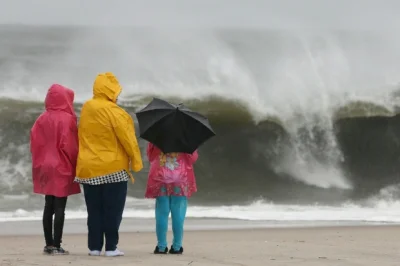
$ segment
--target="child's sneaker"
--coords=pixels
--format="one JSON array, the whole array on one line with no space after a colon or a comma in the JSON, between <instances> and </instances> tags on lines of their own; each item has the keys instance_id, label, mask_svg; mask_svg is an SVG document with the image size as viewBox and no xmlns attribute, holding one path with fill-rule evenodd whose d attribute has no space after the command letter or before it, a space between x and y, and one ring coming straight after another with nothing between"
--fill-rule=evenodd
<instances>
[{"instance_id":1,"label":"child's sneaker","mask_svg":"<svg viewBox=\"0 0 400 266\"><path fill-rule=\"evenodd\" d=\"M113 251L106 251L105 254L106 257L111 257L124 256L124 252L121 251L117 249Z\"/></svg>"},{"instance_id":2,"label":"child's sneaker","mask_svg":"<svg viewBox=\"0 0 400 266\"><path fill-rule=\"evenodd\" d=\"M156 245L154 252L154 254L166 254L168 253L168 249L166 246L164 250L159 250L161 249L157 246Z\"/></svg>"},{"instance_id":3,"label":"child's sneaker","mask_svg":"<svg viewBox=\"0 0 400 266\"><path fill-rule=\"evenodd\" d=\"M183 247L181 247L178 251L174 250L173 246L171 246L171 249L169 251L170 254L179 254L177 255L183 254Z\"/></svg>"},{"instance_id":4,"label":"child's sneaker","mask_svg":"<svg viewBox=\"0 0 400 266\"><path fill-rule=\"evenodd\" d=\"M65 250L61 247L59 248L54 248L52 254L53 255L69 255L69 252Z\"/></svg>"},{"instance_id":5,"label":"child's sneaker","mask_svg":"<svg viewBox=\"0 0 400 266\"><path fill-rule=\"evenodd\" d=\"M101 251L95 250L90 250L88 255L91 256L100 256L101 255Z\"/></svg>"},{"instance_id":6,"label":"child's sneaker","mask_svg":"<svg viewBox=\"0 0 400 266\"><path fill-rule=\"evenodd\" d=\"M43 250L43 254L47 255L51 255L53 252L54 247L50 246L45 246Z\"/></svg>"}]
</instances>

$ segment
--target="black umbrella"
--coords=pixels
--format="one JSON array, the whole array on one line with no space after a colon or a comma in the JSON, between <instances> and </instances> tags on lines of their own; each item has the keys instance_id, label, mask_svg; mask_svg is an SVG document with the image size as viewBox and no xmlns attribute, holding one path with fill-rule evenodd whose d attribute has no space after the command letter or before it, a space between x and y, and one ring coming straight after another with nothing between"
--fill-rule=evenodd
<instances>
[{"instance_id":1,"label":"black umbrella","mask_svg":"<svg viewBox=\"0 0 400 266\"><path fill-rule=\"evenodd\" d=\"M192 153L202 144L211 137L215 135L206 117L189 109L182 104L176 105L167 102L158 98L154 98L144 109L136 113L140 129L140 137L156 145L162 152L167 153L175 152Z\"/></svg>"}]
</instances>

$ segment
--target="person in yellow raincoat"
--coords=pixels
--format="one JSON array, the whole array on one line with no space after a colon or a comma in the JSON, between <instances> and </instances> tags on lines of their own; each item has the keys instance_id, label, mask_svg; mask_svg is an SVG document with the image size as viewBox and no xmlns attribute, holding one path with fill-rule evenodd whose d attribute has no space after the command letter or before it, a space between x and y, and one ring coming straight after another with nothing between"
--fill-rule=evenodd
<instances>
[{"instance_id":1,"label":"person in yellow raincoat","mask_svg":"<svg viewBox=\"0 0 400 266\"><path fill-rule=\"evenodd\" d=\"M75 181L83 185L84 193L88 216L88 240L89 256L99 256L102 250L105 236L105 256L122 256L125 254L117 248L119 237L119 230L127 194L127 182L133 178L130 171L140 171L143 167L141 154L135 134L134 124L130 115L116 104L119 95L122 89L116 77L111 73L102 73L97 76L93 86L93 98L89 100L83 105L78 128L79 148Z\"/></svg>"}]
</instances>

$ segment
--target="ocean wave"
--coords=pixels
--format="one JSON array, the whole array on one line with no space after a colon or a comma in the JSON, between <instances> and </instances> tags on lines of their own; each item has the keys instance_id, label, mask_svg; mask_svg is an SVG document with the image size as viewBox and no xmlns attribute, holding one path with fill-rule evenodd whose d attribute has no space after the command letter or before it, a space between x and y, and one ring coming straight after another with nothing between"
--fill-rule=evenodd
<instances>
[{"instance_id":1,"label":"ocean wave","mask_svg":"<svg viewBox=\"0 0 400 266\"><path fill-rule=\"evenodd\" d=\"M316 121L310 124L305 123L294 131L291 124L284 120L272 117L256 123L247 109L235 101L228 100L215 99L184 101L189 107L208 116L216 132L217 136L200 148L201 156L196 168L200 188L198 202L212 202L217 205L226 202L238 203L255 200L260 197L280 202L302 201L307 202L330 202L353 198L365 197L396 180L398 166L396 154L400 154L399 144L400 128L397 124L400 117L383 106L366 102L351 103L338 111L342 114L327 124ZM43 108L42 103L3 100L1 104L0 122L2 126L0 130L0 163L1 167L0 194L23 194L31 191L30 178L29 131L33 123ZM146 159L143 173L137 173L138 179L130 192L132 196L140 195L145 185L148 165ZM149 101L150 97L122 103L133 116L135 111ZM139 143L144 155L146 142L140 139ZM75 105L78 115L81 105ZM222 188L226 189L223 194L217 192ZM167 99L179 103L181 99Z\"/></svg>"},{"instance_id":2,"label":"ocean wave","mask_svg":"<svg viewBox=\"0 0 400 266\"><path fill-rule=\"evenodd\" d=\"M114 32L116 38L110 39L102 30L80 29L51 29L38 27L23 31L0 30L0 126L0 195L28 195L29 200L0 198L0 211L6 213L21 209L20 215L30 216L29 211L42 209L42 201L32 196L29 145L29 131L36 118L44 109L43 103L46 92L51 83L58 82L74 89L78 117L83 102L91 97L93 79L98 72L114 70L124 87L119 103L132 115L156 96L177 103L183 102L191 108L208 116L217 135L200 148L200 158L196 165L199 191L192 201L193 205L200 206L195 215L206 215L207 207L228 212L230 206L237 205L237 217L254 216L259 209L250 207L260 199L265 209L273 211L274 205L282 209L282 214L291 212L283 206L291 206L299 212L304 205L333 206L347 208L344 204L365 199L377 194L383 188L397 182L400 169L400 130L398 66L400 57L398 40L392 34L322 32L250 31L244 30L218 31L173 31L169 32L124 30ZM136 175L136 184L128 189L131 197L142 198L146 182L148 163L144 157L144 170ZM71 206L81 206L82 199L70 201ZM139 139L139 144L144 154L147 143ZM239 206L248 206L255 213L247 213Z\"/></svg>"},{"instance_id":3,"label":"ocean wave","mask_svg":"<svg viewBox=\"0 0 400 266\"><path fill-rule=\"evenodd\" d=\"M162 98L172 103L183 103L193 110L201 113L209 117L217 123L222 121L230 123L253 123L260 114L254 114L245 101L225 99L221 97L213 96L207 96L209 97L197 98L164 97ZM332 118L335 120L357 117L372 117L376 116L387 117L394 116L400 113L400 109L395 105L388 105L384 103L378 103L360 100L352 100L332 108ZM23 101L10 98L0 98L0 110L9 113L15 113L22 115L33 113L37 113L43 109L43 102L35 101ZM134 97L126 97L118 102L119 105L133 112L137 111L146 105L155 97L160 97L160 95L153 95L141 96L137 95ZM280 118L276 115L268 114L264 114L262 119L256 122L271 122L282 126L292 119L304 116L304 113L297 111L293 111L291 119ZM79 112L82 104L75 104L76 111Z\"/></svg>"}]
</instances>

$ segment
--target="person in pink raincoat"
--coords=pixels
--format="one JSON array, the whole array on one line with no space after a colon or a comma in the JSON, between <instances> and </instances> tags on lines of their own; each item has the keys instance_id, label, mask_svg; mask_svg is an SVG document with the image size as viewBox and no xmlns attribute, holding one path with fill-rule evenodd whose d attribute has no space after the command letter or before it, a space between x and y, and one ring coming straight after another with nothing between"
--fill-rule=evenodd
<instances>
[{"instance_id":1,"label":"person in pink raincoat","mask_svg":"<svg viewBox=\"0 0 400 266\"><path fill-rule=\"evenodd\" d=\"M183 230L187 207L187 200L197 189L193 165L197 161L198 157L197 150L193 154L179 153L169 153L165 154L153 144L149 143L147 149L147 156L150 163L150 168L145 196L147 198L156 198L156 232L158 243L154 251L155 254L166 254L168 251L167 237L168 223L168 219L170 212L172 217L173 243L168 253L175 254L183 254L183 249L182 245L183 237Z\"/></svg>"},{"instance_id":2,"label":"person in pink raincoat","mask_svg":"<svg viewBox=\"0 0 400 266\"><path fill-rule=\"evenodd\" d=\"M78 149L77 119L73 107L74 95L74 91L57 84L53 84L48 90L45 101L45 110L34 123L30 133L30 147L32 158L32 167L33 189L34 193L45 195L45 205L43 215L43 226L46 244L44 251L45 254L56 254L65 255L69 253L61 247L66 205L68 196L80 193L80 188L78 184L74 182ZM54 215L54 238L53 235L53 213Z\"/></svg>"}]
</instances>

